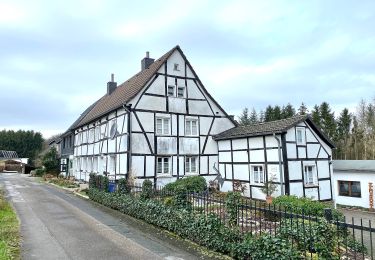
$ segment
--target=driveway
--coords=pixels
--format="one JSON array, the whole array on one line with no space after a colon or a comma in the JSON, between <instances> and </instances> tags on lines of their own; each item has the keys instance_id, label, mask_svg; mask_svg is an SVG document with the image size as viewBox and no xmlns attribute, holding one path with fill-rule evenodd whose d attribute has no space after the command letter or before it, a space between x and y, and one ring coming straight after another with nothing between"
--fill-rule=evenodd
<instances>
[{"instance_id":1,"label":"driveway","mask_svg":"<svg viewBox=\"0 0 375 260\"><path fill-rule=\"evenodd\" d=\"M14 173L0 173L0 186L4 186L16 210L21 222L22 250L22 259L197 259L201 256L194 250L185 248L184 245L169 237L160 233L157 229L114 211L55 187L41 183L34 178Z\"/></svg>"}]
</instances>

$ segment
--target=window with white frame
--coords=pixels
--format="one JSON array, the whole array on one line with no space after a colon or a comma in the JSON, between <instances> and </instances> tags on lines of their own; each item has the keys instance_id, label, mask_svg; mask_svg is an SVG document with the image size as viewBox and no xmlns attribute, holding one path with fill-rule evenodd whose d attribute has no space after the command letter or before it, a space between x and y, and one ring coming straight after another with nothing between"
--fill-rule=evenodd
<instances>
[{"instance_id":1,"label":"window with white frame","mask_svg":"<svg viewBox=\"0 0 375 260\"><path fill-rule=\"evenodd\" d=\"M198 166L197 168L198 157L196 156L189 156L185 158L185 173L195 174L199 171L197 171Z\"/></svg>"},{"instance_id":2,"label":"window with white frame","mask_svg":"<svg viewBox=\"0 0 375 260\"><path fill-rule=\"evenodd\" d=\"M197 136L198 134L198 121L197 119L193 119L187 118L185 121L185 135L190 136Z\"/></svg>"},{"instance_id":3,"label":"window with white frame","mask_svg":"<svg viewBox=\"0 0 375 260\"><path fill-rule=\"evenodd\" d=\"M160 175L166 174L170 174L170 170L171 166L170 164L171 160L170 157L158 157L157 160L157 174Z\"/></svg>"},{"instance_id":4,"label":"window with white frame","mask_svg":"<svg viewBox=\"0 0 375 260\"><path fill-rule=\"evenodd\" d=\"M182 98L184 97L185 89L185 87L179 86L177 89L177 97Z\"/></svg>"},{"instance_id":5,"label":"window with white frame","mask_svg":"<svg viewBox=\"0 0 375 260\"><path fill-rule=\"evenodd\" d=\"M170 96L175 96L175 86L173 85L168 85L167 91L168 89L167 95Z\"/></svg>"},{"instance_id":6,"label":"window with white frame","mask_svg":"<svg viewBox=\"0 0 375 260\"><path fill-rule=\"evenodd\" d=\"M263 184L265 181L265 179L263 165L252 165L251 168L252 178L254 183L261 184Z\"/></svg>"},{"instance_id":7,"label":"window with white frame","mask_svg":"<svg viewBox=\"0 0 375 260\"><path fill-rule=\"evenodd\" d=\"M303 127L297 127L296 130L296 139L297 145L305 145L305 128Z\"/></svg>"},{"instance_id":8,"label":"window with white frame","mask_svg":"<svg viewBox=\"0 0 375 260\"><path fill-rule=\"evenodd\" d=\"M305 165L304 168L304 184L308 186L311 185L315 185L317 180L315 165Z\"/></svg>"},{"instance_id":9,"label":"window with white frame","mask_svg":"<svg viewBox=\"0 0 375 260\"><path fill-rule=\"evenodd\" d=\"M170 134L170 118L164 117L158 117L160 118L156 118L156 134L161 135L166 135Z\"/></svg>"}]
</instances>

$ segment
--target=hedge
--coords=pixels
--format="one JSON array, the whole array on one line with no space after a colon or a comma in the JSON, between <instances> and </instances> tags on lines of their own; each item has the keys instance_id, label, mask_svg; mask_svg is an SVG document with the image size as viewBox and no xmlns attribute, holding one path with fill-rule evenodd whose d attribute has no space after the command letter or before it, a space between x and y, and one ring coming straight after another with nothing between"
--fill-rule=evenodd
<instances>
[{"instance_id":1,"label":"hedge","mask_svg":"<svg viewBox=\"0 0 375 260\"><path fill-rule=\"evenodd\" d=\"M272 236L266 235L242 237L238 229L226 227L216 215L212 213L206 214L198 214L180 207L170 207L158 201L146 199L140 199L126 194L114 193L108 193L94 188L90 188L88 194L92 200L131 216L145 221L156 226L163 228L176 234L183 238L186 238L210 249L218 252L230 255L236 259L273 259L276 254L280 260L293 259L298 259L301 254L288 240L280 235Z\"/></svg>"}]
</instances>

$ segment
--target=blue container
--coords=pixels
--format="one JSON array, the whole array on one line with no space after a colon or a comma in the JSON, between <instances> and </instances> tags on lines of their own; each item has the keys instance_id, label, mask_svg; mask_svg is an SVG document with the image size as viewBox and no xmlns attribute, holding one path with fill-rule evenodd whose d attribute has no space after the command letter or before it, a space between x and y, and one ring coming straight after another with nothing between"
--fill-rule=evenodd
<instances>
[{"instance_id":1,"label":"blue container","mask_svg":"<svg viewBox=\"0 0 375 260\"><path fill-rule=\"evenodd\" d=\"M116 186L115 182L110 182L109 185L109 192L111 193L115 192Z\"/></svg>"}]
</instances>

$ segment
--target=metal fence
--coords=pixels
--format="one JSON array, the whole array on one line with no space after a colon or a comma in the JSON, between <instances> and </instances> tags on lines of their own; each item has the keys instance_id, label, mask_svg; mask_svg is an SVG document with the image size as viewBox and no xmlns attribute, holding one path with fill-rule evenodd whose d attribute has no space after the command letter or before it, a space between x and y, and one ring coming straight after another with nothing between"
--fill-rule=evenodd
<instances>
[{"instance_id":1,"label":"metal fence","mask_svg":"<svg viewBox=\"0 0 375 260\"><path fill-rule=\"evenodd\" d=\"M314 259L318 258L313 247L313 243L317 241L316 233L319 228L320 223L327 223L333 233L332 241L322 241L322 243L331 243L337 256L341 259L374 259L375 249L375 229L371 220L365 221L362 219L346 219L345 217L332 214L332 210L327 208L323 213L307 214L303 211L297 213L273 204L266 204L265 202L243 198L238 199L235 203L235 218L233 222L233 205L229 205L225 198L208 192L202 193L187 193L186 198L191 210L196 213L205 214L215 214L223 224L232 228L237 228L244 235L250 233L255 235L265 233L276 236L281 233L290 232L288 233L290 243L306 248L305 253L305 258ZM156 187L153 191L153 199L166 203L173 198L176 194L161 187ZM142 192L142 186L132 186L130 191L134 194Z\"/></svg>"}]
</instances>

